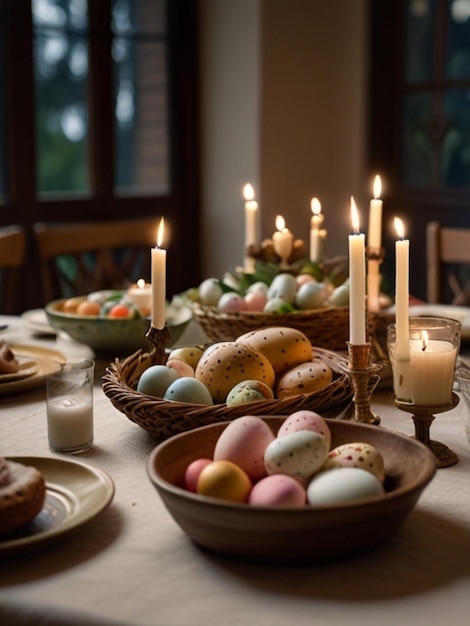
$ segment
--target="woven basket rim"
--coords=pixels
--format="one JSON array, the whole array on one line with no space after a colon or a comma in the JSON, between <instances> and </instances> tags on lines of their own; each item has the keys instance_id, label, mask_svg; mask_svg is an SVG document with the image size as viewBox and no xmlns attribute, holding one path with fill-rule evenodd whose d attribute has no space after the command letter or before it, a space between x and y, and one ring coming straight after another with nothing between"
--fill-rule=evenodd
<instances>
[{"instance_id":1,"label":"woven basket rim","mask_svg":"<svg viewBox=\"0 0 470 626\"><path fill-rule=\"evenodd\" d=\"M117 359L109 365L102 379L103 391L113 404L132 421L153 433L158 435L162 432L173 434L208 423L230 420L247 414L260 415L285 415L304 408L308 408L317 402L321 405L321 414L327 417L335 417L352 401L353 391L352 381L348 372L348 362L346 357L322 348L314 348L314 354L327 362L333 370L334 378L329 385L317 391L280 399L262 400L229 407L224 403L211 405L206 405L169 401L144 394L135 389L140 373L148 366L156 363L152 362L152 354L141 350L122 360ZM183 425L176 426L171 420L183 420Z\"/></svg>"}]
</instances>

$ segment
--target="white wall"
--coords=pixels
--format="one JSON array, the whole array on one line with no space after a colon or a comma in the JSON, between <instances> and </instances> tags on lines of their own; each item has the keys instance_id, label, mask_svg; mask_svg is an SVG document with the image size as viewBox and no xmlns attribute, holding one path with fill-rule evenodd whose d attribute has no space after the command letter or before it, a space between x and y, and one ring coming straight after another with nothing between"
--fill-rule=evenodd
<instances>
[{"instance_id":1,"label":"white wall","mask_svg":"<svg viewBox=\"0 0 470 626\"><path fill-rule=\"evenodd\" d=\"M207 0L203 0L201 63L202 71L202 144L203 276L218 276L242 262L244 233L242 187L247 180L254 184L260 204L262 239L273 234L275 215L282 214L296 237L308 241L311 197L319 196L325 216L324 226L328 230L327 255L347 254L347 235L350 231L350 196L354 195L361 212L363 229L367 228L368 201L371 195L371 174L365 170L367 51L367 0Z\"/></svg>"}]
</instances>

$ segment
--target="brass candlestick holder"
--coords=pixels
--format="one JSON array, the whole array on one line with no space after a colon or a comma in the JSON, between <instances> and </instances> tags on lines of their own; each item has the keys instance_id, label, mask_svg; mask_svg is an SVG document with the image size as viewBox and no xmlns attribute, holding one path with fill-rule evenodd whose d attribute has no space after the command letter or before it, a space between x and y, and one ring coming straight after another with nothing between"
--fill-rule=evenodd
<instances>
[{"instance_id":1,"label":"brass candlestick holder","mask_svg":"<svg viewBox=\"0 0 470 626\"><path fill-rule=\"evenodd\" d=\"M170 340L170 332L166 324L163 329L157 329L151 324L145 336L154 346L152 353L152 362L155 364L164 364L166 361L166 354L165 349Z\"/></svg>"},{"instance_id":2,"label":"brass candlestick holder","mask_svg":"<svg viewBox=\"0 0 470 626\"><path fill-rule=\"evenodd\" d=\"M363 345L354 345L348 342L349 370L353 384L354 392L353 400L354 406L354 419L359 422L369 424L378 425L380 422L380 417L372 412L370 406L371 397L380 379L378 373L383 365L370 363L370 356L371 344L367 343Z\"/></svg>"},{"instance_id":3,"label":"brass candlestick holder","mask_svg":"<svg viewBox=\"0 0 470 626\"><path fill-rule=\"evenodd\" d=\"M459 460L458 455L447 447L445 444L430 439L430 427L435 417L434 413L440 413L449 411L456 407L459 402L459 397L452 391L452 399L450 405L438 406L420 406L394 398L394 403L399 409L412 414L415 427L415 438L427 446L433 453L436 459L436 464L438 468L448 467L456 464Z\"/></svg>"}]
</instances>

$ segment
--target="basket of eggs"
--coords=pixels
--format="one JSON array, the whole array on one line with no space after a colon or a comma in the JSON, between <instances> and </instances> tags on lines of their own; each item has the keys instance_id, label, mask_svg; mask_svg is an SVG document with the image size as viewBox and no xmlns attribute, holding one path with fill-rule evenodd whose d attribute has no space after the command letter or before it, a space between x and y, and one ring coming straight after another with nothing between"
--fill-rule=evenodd
<instances>
[{"instance_id":1,"label":"basket of eggs","mask_svg":"<svg viewBox=\"0 0 470 626\"><path fill-rule=\"evenodd\" d=\"M191 307L195 319L211 341L235 340L239 335L261 327L282 326L298 329L306 335L314 346L335 351L346 351L349 337L349 294L348 261L347 257L335 257L320 264L300 259L283 268L277 263L257 260L254 272L245 272L240 269L231 273L226 273L222 279L214 278L206 279L196 288L187 291L183 296ZM374 344L374 337L383 332L383 326L393 322L395 317L381 311L368 313L368 330L370 339ZM389 299L382 294L383 306L390 305Z\"/></svg>"},{"instance_id":2,"label":"basket of eggs","mask_svg":"<svg viewBox=\"0 0 470 626\"><path fill-rule=\"evenodd\" d=\"M173 349L162 358L157 350L147 352L140 350L123 360L117 359L111 363L102 379L103 390L114 406L132 421L162 440L179 433L202 426L226 421L245 415L285 415L301 409L308 409L330 418L338 417L349 405L353 396L353 386L349 375L347 358L328 350L314 346L303 332L289 327L273 326L254 330L239 336L235 341L223 341L200 346L187 346Z\"/></svg>"}]
</instances>

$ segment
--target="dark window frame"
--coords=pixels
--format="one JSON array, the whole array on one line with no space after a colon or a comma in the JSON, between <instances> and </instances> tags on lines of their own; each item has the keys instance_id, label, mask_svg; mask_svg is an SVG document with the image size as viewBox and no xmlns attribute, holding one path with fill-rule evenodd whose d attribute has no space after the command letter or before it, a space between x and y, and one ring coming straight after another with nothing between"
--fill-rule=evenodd
<instances>
[{"instance_id":1,"label":"dark window frame","mask_svg":"<svg viewBox=\"0 0 470 626\"><path fill-rule=\"evenodd\" d=\"M368 156L368 170L382 174L384 183L384 214L383 227L385 254L383 272L390 288L394 290L395 258L394 243L397 236L393 228L394 215L404 218L408 229L405 236L410 239L410 290L413 296L426 300L426 274L427 270L425 229L428 222L438 221L447 226L470 226L468 207L470 203L470 189L413 189L404 187L400 181L401 106L404 80L403 65L404 61L403 0L369 0L370 48ZM438 0L441 4L439 16L441 27L440 35L443 42L442 23L446 16L442 9L444 0Z\"/></svg>"},{"instance_id":2,"label":"dark window frame","mask_svg":"<svg viewBox=\"0 0 470 626\"><path fill-rule=\"evenodd\" d=\"M32 16L29 2L3 0L8 22L8 97L7 101L8 139L9 200L0 206L0 225L19 223L26 228L29 238L27 259L22 278L24 287L20 306L22 310L43 305L39 284L32 228L33 222L128 219L144 216L163 216L171 228L171 238L168 242L167 292L169 297L200 282L199 213L198 55L198 2L193 0L170 0L168 4L169 70L171 153L170 157L171 189L169 194L160 196L154 195L118 196L113 193L113 136L112 119L113 95L110 18L111 0L90 0L90 94L90 150L92 195L88 197L44 199L36 198Z\"/></svg>"}]
</instances>

